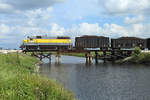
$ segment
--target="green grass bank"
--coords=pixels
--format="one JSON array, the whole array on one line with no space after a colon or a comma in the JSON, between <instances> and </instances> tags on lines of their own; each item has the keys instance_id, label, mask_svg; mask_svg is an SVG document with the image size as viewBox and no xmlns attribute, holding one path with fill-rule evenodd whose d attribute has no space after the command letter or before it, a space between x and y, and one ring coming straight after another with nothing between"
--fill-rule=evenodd
<instances>
[{"instance_id":1,"label":"green grass bank","mask_svg":"<svg viewBox=\"0 0 150 100\"><path fill-rule=\"evenodd\" d=\"M130 57L126 58L121 61L121 63L132 64L137 64L150 65L150 53L141 53L137 55L133 55Z\"/></svg>"},{"instance_id":2,"label":"green grass bank","mask_svg":"<svg viewBox=\"0 0 150 100\"><path fill-rule=\"evenodd\" d=\"M124 58L126 59L121 60L121 63L133 64L137 64L150 65L150 53L148 52L141 52L140 48L136 47L133 53L130 57Z\"/></svg>"},{"instance_id":3,"label":"green grass bank","mask_svg":"<svg viewBox=\"0 0 150 100\"><path fill-rule=\"evenodd\" d=\"M35 68L35 63L36 65L39 61L39 60L30 56L22 54L13 53L5 54L1 54L0 52L0 100L75 100L73 95L71 91L66 90L59 84L56 81L41 77L37 74L34 72Z\"/></svg>"}]
</instances>

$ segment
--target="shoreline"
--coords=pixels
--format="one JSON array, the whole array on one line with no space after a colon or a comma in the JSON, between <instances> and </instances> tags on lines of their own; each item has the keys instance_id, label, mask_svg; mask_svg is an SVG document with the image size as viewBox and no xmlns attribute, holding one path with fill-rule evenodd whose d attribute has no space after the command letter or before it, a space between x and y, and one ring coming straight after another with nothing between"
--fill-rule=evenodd
<instances>
[{"instance_id":1,"label":"shoreline","mask_svg":"<svg viewBox=\"0 0 150 100\"><path fill-rule=\"evenodd\" d=\"M44 78L39 75L38 72L40 67L40 63L42 63L37 59L28 55L27 55L20 53L10 53L4 54L0 53L0 64L1 62L0 69L0 80L1 78L0 85L0 99L6 100L22 100L26 99L39 100L61 100L59 99L68 100L75 100L75 98L72 92L63 88L60 84L53 80L50 80L45 77Z\"/></svg>"},{"instance_id":2,"label":"shoreline","mask_svg":"<svg viewBox=\"0 0 150 100\"><path fill-rule=\"evenodd\" d=\"M150 65L150 53L140 52L142 53L136 54L138 55L133 54L133 55L124 59L119 62L121 64L129 64L140 65L138 64L143 65Z\"/></svg>"}]
</instances>

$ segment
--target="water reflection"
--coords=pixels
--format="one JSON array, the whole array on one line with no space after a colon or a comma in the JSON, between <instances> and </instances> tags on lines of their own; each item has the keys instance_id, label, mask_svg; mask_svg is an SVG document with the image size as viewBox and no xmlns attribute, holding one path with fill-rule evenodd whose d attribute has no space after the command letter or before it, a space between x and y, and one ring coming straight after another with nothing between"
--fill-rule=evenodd
<instances>
[{"instance_id":1,"label":"water reflection","mask_svg":"<svg viewBox=\"0 0 150 100\"><path fill-rule=\"evenodd\" d=\"M150 87L149 89L150 83L150 78L149 80L150 72L150 67L146 66L135 66L110 64L99 64L97 65L93 64L89 66L85 65L85 59L83 58L74 57L64 56L60 64L55 64L54 62L56 61L52 61L52 64L44 63L41 68L40 71L41 75L46 76L49 78L54 78L62 84L67 88L73 91L78 99L81 100L149 100L150 98Z\"/></svg>"}]
</instances>

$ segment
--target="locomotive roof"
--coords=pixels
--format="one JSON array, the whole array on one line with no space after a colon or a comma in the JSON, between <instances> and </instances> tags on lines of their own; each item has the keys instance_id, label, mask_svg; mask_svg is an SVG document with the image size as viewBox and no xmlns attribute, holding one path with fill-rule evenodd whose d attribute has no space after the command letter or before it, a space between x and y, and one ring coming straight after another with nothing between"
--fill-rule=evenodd
<instances>
[{"instance_id":1,"label":"locomotive roof","mask_svg":"<svg viewBox=\"0 0 150 100\"><path fill-rule=\"evenodd\" d=\"M96 38L100 37L104 38L104 36L100 36L92 35L84 35L80 37L83 38L81 37L86 38Z\"/></svg>"},{"instance_id":2,"label":"locomotive roof","mask_svg":"<svg viewBox=\"0 0 150 100\"><path fill-rule=\"evenodd\" d=\"M139 40L137 39L142 39L144 38L134 37L121 37L117 39L121 39L128 40L130 39Z\"/></svg>"},{"instance_id":3,"label":"locomotive roof","mask_svg":"<svg viewBox=\"0 0 150 100\"><path fill-rule=\"evenodd\" d=\"M70 39L70 37L66 36L59 36L55 37L47 36L28 36L28 38L37 39Z\"/></svg>"}]
</instances>

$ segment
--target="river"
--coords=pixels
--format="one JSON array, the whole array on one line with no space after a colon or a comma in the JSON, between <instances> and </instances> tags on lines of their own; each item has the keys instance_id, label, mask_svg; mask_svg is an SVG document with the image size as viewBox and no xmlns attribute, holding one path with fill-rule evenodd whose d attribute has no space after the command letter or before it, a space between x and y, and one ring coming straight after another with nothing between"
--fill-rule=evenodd
<instances>
[{"instance_id":1,"label":"river","mask_svg":"<svg viewBox=\"0 0 150 100\"><path fill-rule=\"evenodd\" d=\"M56 65L54 59L53 59L51 64L48 63L48 60L44 59L44 64L41 66L40 71L41 76L45 76L51 79L51 78L55 79L59 82L66 88L72 91L75 95L78 100L150 100L150 67L146 66L139 65L139 66L130 65L107 64L100 63L97 65L94 64L90 65L86 65L85 63L85 59L83 58L68 56L63 56L61 59L61 63Z\"/></svg>"}]
</instances>

